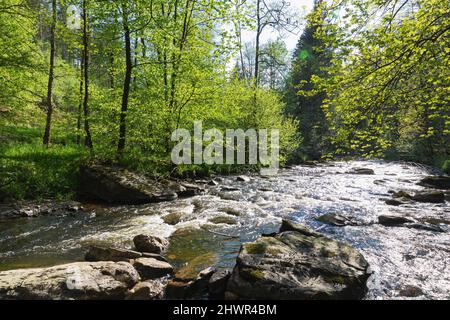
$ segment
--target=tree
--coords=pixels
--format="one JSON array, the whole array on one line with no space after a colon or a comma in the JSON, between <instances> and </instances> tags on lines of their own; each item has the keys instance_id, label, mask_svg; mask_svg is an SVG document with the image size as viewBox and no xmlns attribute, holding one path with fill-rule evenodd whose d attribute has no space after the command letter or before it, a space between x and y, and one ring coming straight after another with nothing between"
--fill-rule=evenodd
<instances>
[{"instance_id":1,"label":"tree","mask_svg":"<svg viewBox=\"0 0 450 320\"><path fill-rule=\"evenodd\" d=\"M85 142L85 146L90 149L94 148L93 147L92 139L90 130L89 119L89 62L89 58L90 54L89 49L90 40L89 21L89 10L88 12L89 4L89 0L83 0L83 58L81 63L84 68L84 97L83 108L84 120Z\"/></svg>"},{"instance_id":2,"label":"tree","mask_svg":"<svg viewBox=\"0 0 450 320\"><path fill-rule=\"evenodd\" d=\"M331 51L322 40L318 37L317 32L324 25L323 4L323 0L316 0L313 11L308 17L306 27L298 42L294 55L290 73L286 83L284 98L287 105L286 111L300 121L300 132L303 138L303 142L300 148L300 152L306 157L316 159L320 158L325 152L327 148L327 121L322 106L326 96L324 91L318 89L314 82L314 77L326 77L326 68L330 65L331 57L330 58Z\"/></svg>"},{"instance_id":3,"label":"tree","mask_svg":"<svg viewBox=\"0 0 450 320\"><path fill-rule=\"evenodd\" d=\"M56 0L52 0L52 16L51 20L50 43L50 63L48 76L48 80L46 102L46 113L47 111L45 130L43 138L43 144L48 146L50 142L51 126L53 111L53 86L54 76L55 54L55 35L56 31L57 15Z\"/></svg>"}]
</instances>

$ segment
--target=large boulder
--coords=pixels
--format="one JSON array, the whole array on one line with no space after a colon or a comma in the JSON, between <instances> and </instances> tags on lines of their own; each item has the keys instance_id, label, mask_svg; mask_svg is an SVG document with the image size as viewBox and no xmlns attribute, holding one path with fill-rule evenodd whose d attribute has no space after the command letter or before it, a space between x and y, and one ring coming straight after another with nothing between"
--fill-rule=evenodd
<instances>
[{"instance_id":1,"label":"large boulder","mask_svg":"<svg viewBox=\"0 0 450 320\"><path fill-rule=\"evenodd\" d=\"M77 299L84 300L107 299L121 299L125 298L128 289L133 287L140 279L139 275L130 263L124 262L78 262L46 268L38 268L13 270L0 272L0 300L5 299Z\"/></svg>"},{"instance_id":2,"label":"large boulder","mask_svg":"<svg viewBox=\"0 0 450 320\"><path fill-rule=\"evenodd\" d=\"M169 263L151 258L138 258L132 262L134 267L138 272L142 279L146 280L150 279L154 279L162 277L169 275L173 273L173 267Z\"/></svg>"},{"instance_id":3,"label":"large boulder","mask_svg":"<svg viewBox=\"0 0 450 320\"><path fill-rule=\"evenodd\" d=\"M420 192L415 194L412 198L414 201L428 203L441 203L445 202L445 195L444 193L439 191L434 191L430 192L424 191L426 192Z\"/></svg>"},{"instance_id":4,"label":"large boulder","mask_svg":"<svg viewBox=\"0 0 450 320\"><path fill-rule=\"evenodd\" d=\"M78 192L80 197L95 200L101 200L109 203L126 204L137 204L158 202L174 200L178 197L191 196L204 192L204 189L197 185L170 180L157 180L151 179L144 175L121 168L109 166L94 165L80 167L80 175Z\"/></svg>"},{"instance_id":5,"label":"large boulder","mask_svg":"<svg viewBox=\"0 0 450 320\"><path fill-rule=\"evenodd\" d=\"M430 176L422 179L418 184L427 187L439 189L450 190L450 176Z\"/></svg>"},{"instance_id":6,"label":"large boulder","mask_svg":"<svg viewBox=\"0 0 450 320\"><path fill-rule=\"evenodd\" d=\"M229 279L231 275L231 274L230 270L217 270L217 271L213 273L209 280L208 287L209 298L212 299L224 299L227 285Z\"/></svg>"},{"instance_id":7,"label":"large boulder","mask_svg":"<svg viewBox=\"0 0 450 320\"><path fill-rule=\"evenodd\" d=\"M246 243L241 246L236 265L228 282L226 297L236 297L244 299L362 299L367 291L366 282L370 275L368 263L356 249L344 243L331 239L312 231L308 231L307 227L300 227L298 231L284 231L273 237L262 237L251 243ZM286 230L286 226L296 226L296 224L285 223L282 229Z\"/></svg>"},{"instance_id":8,"label":"large boulder","mask_svg":"<svg viewBox=\"0 0 450 320\"><path fill-rule=\"evenodd\" d=\"M133 240L136 250L142 252L159 254L167 248L169 244L168 240L159 237L148 235L141 234L134 237Z\"/></svg>"}]
</instances>

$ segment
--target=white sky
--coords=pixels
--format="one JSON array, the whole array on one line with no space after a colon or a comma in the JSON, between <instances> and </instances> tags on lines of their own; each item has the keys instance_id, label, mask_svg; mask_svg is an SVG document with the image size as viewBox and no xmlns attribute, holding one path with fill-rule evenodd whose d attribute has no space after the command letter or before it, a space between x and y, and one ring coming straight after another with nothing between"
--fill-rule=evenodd
<instances>
[{"instance_id":1,"label":"white sky","mask_svg":"<svg viewBox=\"0 0 450 320\"><path fill-rule=\"evenodd\" d=\"M283 39L286 44L288 51L292 52L295 48L299 38L305 22L304 19L306 14L307 14L312 10L313 6L314 0L289 0L291 10L295 12L299 20L299 24L302 28L298 30L298 34L294 34L285 32L281 35L281 39ZM278 32L273 32L269 29L265 29L263 33L262 38L263 43L269 40L275 40L280 36ZM255 31L244 31L242 34L243 38L243 42L255 42Z\"/></svg>"}]
</instances>

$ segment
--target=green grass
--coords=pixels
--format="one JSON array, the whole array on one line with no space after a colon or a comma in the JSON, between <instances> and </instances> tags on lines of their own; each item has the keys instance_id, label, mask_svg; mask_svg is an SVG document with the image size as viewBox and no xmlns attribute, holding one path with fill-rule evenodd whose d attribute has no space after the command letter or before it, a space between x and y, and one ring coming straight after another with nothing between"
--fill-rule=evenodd
<instances>
[{"instance_id":1,"label":"green grass","mask_svg":"<svg viewBox=\"0 0 450 320\"><path fill-rule=\"evenodd\" d=\"M81 163L87 159L88 155L84 149L76 146L66 146L56 145L46 148L39 143L19 143L15 142L6 144L0 146L0 201L10 201L24 199L41 199L50 198L65 199L72 198L76 187L79 167Z\"/></svg>"}]
</instances>

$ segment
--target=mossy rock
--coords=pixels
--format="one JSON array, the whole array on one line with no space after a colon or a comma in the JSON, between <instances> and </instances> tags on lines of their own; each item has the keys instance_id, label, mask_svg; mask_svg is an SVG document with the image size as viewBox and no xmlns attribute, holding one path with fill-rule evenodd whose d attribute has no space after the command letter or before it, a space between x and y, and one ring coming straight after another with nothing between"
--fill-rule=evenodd
<instances>
[{"instance_id":1,"label":"mossy rock","mask_svg":"<svg viewBox=\"0 0 450 320\"><path fill-rule=\"evenodd\" d=\"M208 221L215 224L224 224L233 225L237 224L237 222L235 218L227 216L215 216L217 217L210 218Z\"/></svg>"},{"instance_id":2,"label":"mossy rock","mask_svg":"<svg viewBox=\"0 0 450 320\"><path fill-rule=\"evenodd\" d=\"M181 222L182 220L182 213L176 212L172 212L174 213L170 213L162 217L164 223L171 225L175 225Z\"/></svg>"}]
</instances>

